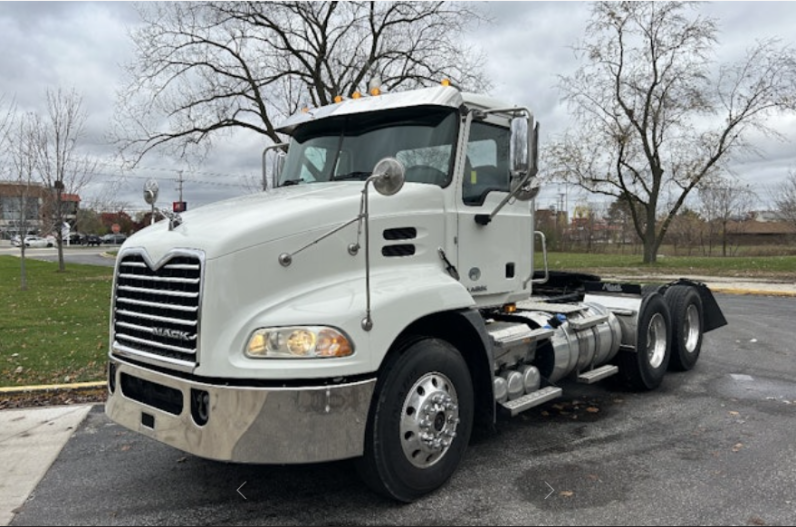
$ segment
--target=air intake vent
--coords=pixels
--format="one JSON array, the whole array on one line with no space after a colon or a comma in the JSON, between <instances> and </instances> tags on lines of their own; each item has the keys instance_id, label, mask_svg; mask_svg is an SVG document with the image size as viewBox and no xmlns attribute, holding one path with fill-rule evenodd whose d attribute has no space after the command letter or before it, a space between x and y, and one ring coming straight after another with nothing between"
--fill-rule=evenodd
<instances>
[{"instance_id":1,"label":"air intake vent","mask_svg":"<svg viewBox=\"0 0 796 527\"><path fill-rule=\"evenodd\" d=\"M202 267L200 259L194 255L177 254L154 271L140 254L124 255L118 267L113 318L114 344L128 353L162 357L167 360L196 363L197 355Z\"/></svg>"},{"instance_id":2,"label":"air intake vent","mask_svg":"<svg viewBox=\"0 0 796 527\"><path fill-rule=\"evenodd\" d=\"M403 244L399 245L395 245L385 246L382 249L382 255L386 257L399 257L410 256L414 255L416 250L415 245L411 244Z\"/></svg>"},{"instance_id":3,"label":"air intake vent","mask_svg":"<svg viewBox=\"0 0 796 527\"><path fill-rule=\"evenodd\" d=\"M400 228L388 229L383 232L383 236L385 240L409 240L417 238L417 229L413 227L406 227L404 228Z\"/></svg>"}]
</instances>

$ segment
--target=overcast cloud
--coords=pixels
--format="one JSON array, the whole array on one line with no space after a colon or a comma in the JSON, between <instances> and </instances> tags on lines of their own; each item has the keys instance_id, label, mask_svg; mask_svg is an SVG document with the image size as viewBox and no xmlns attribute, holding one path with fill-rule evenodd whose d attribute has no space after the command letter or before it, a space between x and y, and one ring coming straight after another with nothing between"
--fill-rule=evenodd
<instances>
[{"instance_id":1,"label":"overcast cloud","mask_svg":"<svg viewBox=\"0 0 796 527\"><path fill-rule=\"evenodd\" d=\"M105 141L114 110L116 92L123 81L123 64L132 59L132 45L127 32L139 21L132 4L101 2L1 2L0 7L0 93L7 101L14 99L20 111L44 111L47 88L75 89L83 96L89 122L85 150L105 163L93 185L81 192L84 202L113 187L117 201L126 202L128 211L145 209L140 190L148 177L159 179L162 205L177 200L176 184L177 170L183 170L184 196L190 208L247 192L241 184L242 178L256 179L260 173L259 159L265 140L253 134L241 134L220 143L202 166L188 166L163 157L147 156L135 172L123 176L113 159L113 149ZM542 143L574 124L556 91L557 76L571 74L577 66L571 47L583 34L590 9L588 2L488 2L482 6L494 20L494 25L464 37L488 54L488 71L494 87L492 95L508 102L530 106L542 124ZM702 12L718 19L721 32L716 54L719 61L736 61L755 40L777 36L791 44L796 4L789 2L716 2L701 5ZM782 180L789 170L796 169L796 117L778 118L772 123L788 140L783 143L756 137L755 143L763 156L734 160L733 169L738 176L761 190ZM563 190L551 185L544 192L538 206L545 207L554 202L554 195Z\"/></svg>"}]
</instances>

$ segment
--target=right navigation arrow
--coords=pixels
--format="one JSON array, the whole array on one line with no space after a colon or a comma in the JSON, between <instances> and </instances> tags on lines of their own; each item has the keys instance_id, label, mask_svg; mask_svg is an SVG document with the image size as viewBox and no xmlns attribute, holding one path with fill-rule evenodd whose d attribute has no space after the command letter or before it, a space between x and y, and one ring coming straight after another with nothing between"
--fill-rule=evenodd
<instances>
[{"instance_id":1,"label":"right navigation arrow","mask_svg":"<svg viewBox=\"0 0 796 527\"><path fill-rule=\"evenodd\" d=\"M555 491L555 490L550 484L545 481L545 484L550 488L550 492L545 498L545 500L549 498Z\"/></svg>"}]
</instances>

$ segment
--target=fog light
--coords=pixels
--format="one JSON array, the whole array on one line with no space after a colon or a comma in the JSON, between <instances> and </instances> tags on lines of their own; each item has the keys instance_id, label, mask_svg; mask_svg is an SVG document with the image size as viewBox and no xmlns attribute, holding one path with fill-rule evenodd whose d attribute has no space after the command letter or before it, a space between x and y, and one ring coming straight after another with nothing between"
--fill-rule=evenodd
<instances>
[{"instance_id":1,"label":"fog light","mask_svg":"<svg viewBox=\"0 0 796 527\"><path fill-rule=\"evenodd\" d=\"M201 390L191 389L190 392L191 414L195 423L199 426L203 426L208 422L210 401L209 394L207 391Z\"/></svg>"}]
</instances>

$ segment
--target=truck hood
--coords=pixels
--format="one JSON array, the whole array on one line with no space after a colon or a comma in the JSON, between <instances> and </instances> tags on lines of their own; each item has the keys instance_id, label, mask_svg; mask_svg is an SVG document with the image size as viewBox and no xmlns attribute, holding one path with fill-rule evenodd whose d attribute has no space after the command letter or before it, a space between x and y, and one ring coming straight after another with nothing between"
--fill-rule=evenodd
<instances>
[{"instance_id":1,"label":"truck hood","mask_svg":"<svg viewBox=\"0 0 796 527\"><path fill-rule=\"evenodd\" d=\"M170 232L167 220L163 220L134 234L124 244L122 248L144 247L153 263L161 260L168 251L178 248L203 250L207 259L217 258L234 252L313 230L325 232L355 218L358 214L363 182L335 182L330 183L307 184L278 188L265 192L218 202L181 214L183 223ZM407 183L398 195L385 197L370 189L369 200L372 217L411 213L411 209L424 210L442 204L442 189L431 185Z\"/></svg>"}]
</instances>

